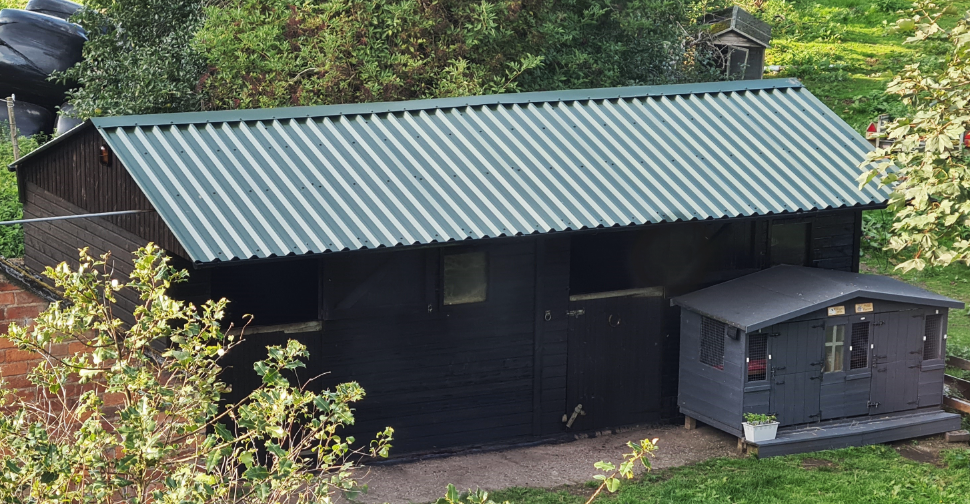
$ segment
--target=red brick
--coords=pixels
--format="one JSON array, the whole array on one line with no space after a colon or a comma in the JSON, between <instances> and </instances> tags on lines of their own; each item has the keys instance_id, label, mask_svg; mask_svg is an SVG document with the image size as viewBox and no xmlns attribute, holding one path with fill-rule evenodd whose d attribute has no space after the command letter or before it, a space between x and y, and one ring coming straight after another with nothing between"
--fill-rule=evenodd
<instances>
[{"instance_id":1,"label":"red brick","mask_svg":"<svg viewBox=\"0 0 970 504\"><path fill-rule=\"evenodd\" d=\"M123 405L126 397L123 393L111 393L109 394L104 394L102 398L104 405L108 407L118 407Z\"/></svg>"},{"instance_id":2,"label":"red brick","mask_svg":"<svg viewBox=\"0 0 970 504\"><path fill-rule=\"evenodd\" d=\"M72 356L79 353L86 353L91 350L88 346L82 343L76 341L69 343L67 353L68 351L68 355Z\"/></svg>"},{"instance_id":3,"label":"red brick","mask_svg":"<svg viewBox=\"0 0 970 504\"><path fill-rule=\"evenodd\" d=\"M8 282L0 282L0 291L14 291L21 290L21 288L15 285Z\"/></svg>"},{"instance_id":4,"label":"red brick","mask_svg":"<svg viewBox=\"0 0 970 504\"><path fill-rule=\"evenodd\" d=\"M10 389L21 389L25 388L34 387L35 385L29 381L26 375L16 375L18 376L5 377L3 378L6 382L5 388Z\"/></svg>"},{"instance_id":5,"label":"red brick","mask_svg":"<svg viewBox=\"0 0 970 504\"><path fill-rule=\"evenodd\" d=\"M21 361L17 362L8 362L0 366L0 375L6 378L25 374L36 367L39 361Z\"/></svg>"},{"instance_id":6,"label":"red brick","mask_svg":"<svg viewBox=\"0 0 970 504\"><path fill-rule=\"evenodd\" d=\"M5 305L16 304L16 292L0 292L0 304Z\"/></svg>"},{"instance_id":7,"label":"red brick","mask_svg":"<svg viewBox=\"0 0 970 504\"><path fill-rule=\"evenodd\" d=\"M0 350L10 348L14 348L16 345L7 338L0 336ZM6 333L5 329L3 332Z\"/></svg>"},{"instance_id":8,"label":"red brick","mask_svg":"<svg viewBox=\"0 0 970 504\"><path fill-rule=\"evenodd\" d=\"M69 356L69 343L60 343L58 344L52 345L48 348L48 352L52 355L56 357L63 358Z\"/></svg>"},{"instance_id":9,"label":"red brick","mask_svg":"<svg viewBox=\"0 0 970 504\"><path fill-rule=\"evenodd\" d=\"M0 334L7 334L9 329L9 321L4 320L0 320Z\"/></svg>"},{"instance_id":10,"label":"red brick","mask_svg":"<svg viewBox=\"0 0 970 504\"><path fill-rule=\"evenodd\" d=\"M35 305L11 306L6 308L4 313L7 320L16 321L22 325L21 319L33 319L45 308L41 305Z\"/></svg>"},{"instance_id":11,"label":"red brick","mask_svg":"<svg viewBox=\"0 0 970 504\"><path fill-rule=\"evenodd\" d=\"M43 304L44 302L42 299L31 293L24 291L14 291L14 296L16 300L16 304Z\"/></svg>"},{"instance_id":12,"label":"red brick","mask_svg":"<svg viewBox=\"0 0 970 504\"><path fill-rule=\"evenodd\" d=\"M38 360L42 357L37 352L14 349L8 349L4 351L5 353L5 361L9 363L23 361Z\"/></svg>"}]
</instances>

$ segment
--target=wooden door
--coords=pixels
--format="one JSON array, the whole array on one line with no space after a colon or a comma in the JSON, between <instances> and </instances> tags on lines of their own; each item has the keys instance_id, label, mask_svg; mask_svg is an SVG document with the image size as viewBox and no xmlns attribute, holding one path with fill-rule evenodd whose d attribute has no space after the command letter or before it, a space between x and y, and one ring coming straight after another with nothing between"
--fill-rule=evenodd
<instances>
[{"instance_id":1,"label":"wooden door","mask_svg":"<svg viewBox=\"0 0 970 504\"><path fill-rule=\"evenodd\" d=\"M923 337L924 315L920 312L907 311L875 315L873 327L872 369L870 396L870 414L888 413L916 408L918 404L918 389Z\"/></svg>"},{"instance_id":2,"label":"wooden door","mask_svg":"<svg viewBox=\"0 0 970 504\"><path fill-rule=\"evenodd\" d=\"M776 415L781 425L795 425L818 421L820 417L821 366L822 362L824 325L816 321L806 321L779 325L779 332L769 339L770 364L769 373L770 386L769 409Z\"/></svg>"},{"instance_id":3,"label":"wooden door","mask_svg":"<svg viewBox=\"0 0 970 504\"><path fill-rule=\"evenodd\" d=\"M584 298L570 301L568 334L567 379L567 412L570 416L579 404L584 414L577 416L569 430L583 431L659 421L661 388L663 298L659 296L629 295L616 297Z\"/></svg>"}]
</instances>

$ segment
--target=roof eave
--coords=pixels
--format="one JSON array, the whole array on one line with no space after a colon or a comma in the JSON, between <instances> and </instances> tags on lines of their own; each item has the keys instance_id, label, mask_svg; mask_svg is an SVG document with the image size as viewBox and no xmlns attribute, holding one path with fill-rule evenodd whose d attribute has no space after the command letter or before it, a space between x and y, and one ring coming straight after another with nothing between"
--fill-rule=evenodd
<instances>
[{"instance_id":1,"label":"roof eave","mask_svg":"<svg viewBox=\"0 0 970 504\"><path fill-rule=\"evenodd\" d=\"M913 296L896 295L862 290L856 290L788 313L748 325L732 320L721 315L713 314L696 308L675 298L671 299L671 304L685 308L702 315L738 328L746 332L753 332L789 320L800 317L838 303L857 298L863 297L876 300L908 303L934 307L960 309L965 308L965 303L950 298L942 297L942 299L924 298Z\"/></svg>"},{"instance_id":2,"label":"roof eave","mask_svg":"<svg viewBox=\"0 0 970 504\"><path fill-rule=\"evenodd\" d=\"M93 122L88 119L63 134L58 136L31 152L15 161L7 166L8 171L16 171L17 167L23 163L41 155L54 147L63 143L77 135L82 131L87 129Z\"/></svg>"}]
</instances>

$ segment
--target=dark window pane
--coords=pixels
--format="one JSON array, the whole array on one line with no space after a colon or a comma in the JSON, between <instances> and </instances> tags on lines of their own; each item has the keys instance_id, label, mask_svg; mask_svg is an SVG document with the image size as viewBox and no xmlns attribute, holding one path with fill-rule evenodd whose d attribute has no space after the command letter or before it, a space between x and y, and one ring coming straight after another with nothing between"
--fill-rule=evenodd
<instances>
[{"instance_id":1,"label":"dark window pane","mask_svg":"<svg viewBox=\"0 0 970 504\"><path fill-rule=\"evenodd\" d=\"M487 264L485 252L475 252L471 253L444 255L444 305L451 305L486 301L487 291Z\"/></svg>"},{"instance_id":2,"label":"dark window pane","mask_svg":"<svg viewBox=\"0 0 970 504\"><path fill-rule=\"evenodd\" d=\"M784 264L800 266L808 265L808 245L809 223L792 223L790 224L772 224L771 229L771 238L770 257L771 265L777 265Z\"/></svg>"}]
</instances>

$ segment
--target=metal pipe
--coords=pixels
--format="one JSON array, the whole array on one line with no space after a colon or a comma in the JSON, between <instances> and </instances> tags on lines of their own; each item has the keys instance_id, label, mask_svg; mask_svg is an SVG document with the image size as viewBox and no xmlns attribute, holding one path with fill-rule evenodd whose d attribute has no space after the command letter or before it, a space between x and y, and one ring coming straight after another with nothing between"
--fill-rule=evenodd
<instances>
[{"instance_id":1,"label":"metal pipe","mask_svg":"<svg viewBox=\"0 0 970 504\"><path fill-rule=\"evenodd\" d=\"M151 212L154 210L127 210L125 211L116 211L84 214L61 216L36 218L6 221L0 221L0 225L9 225L29 223L86 218L127 215Z\"/></svg>"}]
</instances>

